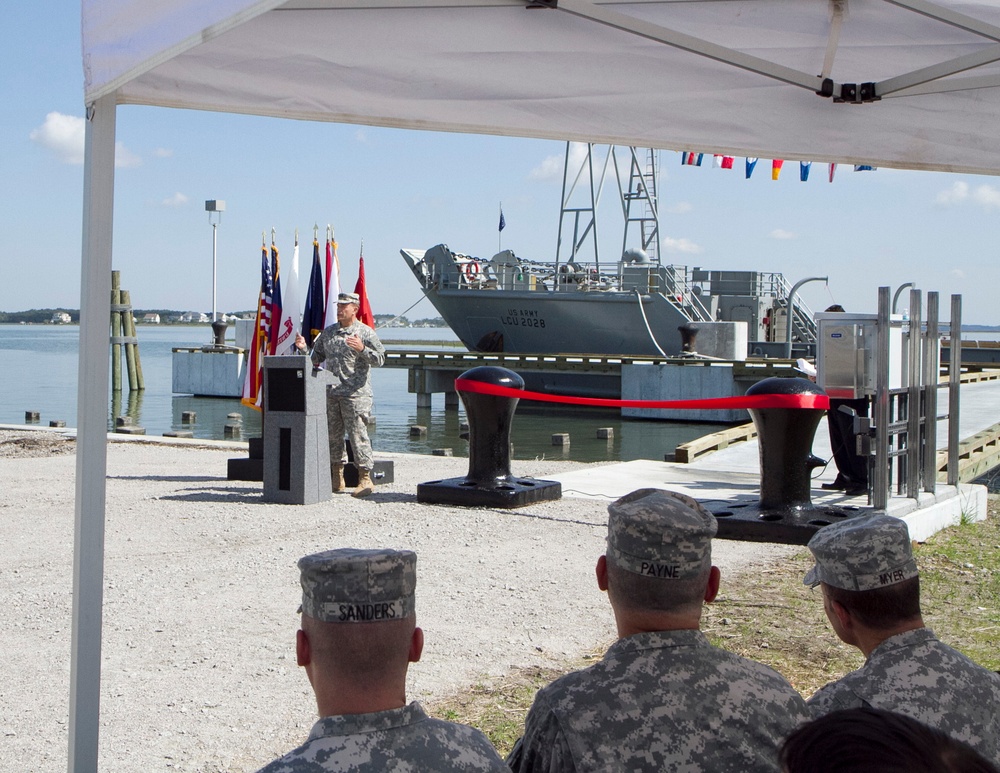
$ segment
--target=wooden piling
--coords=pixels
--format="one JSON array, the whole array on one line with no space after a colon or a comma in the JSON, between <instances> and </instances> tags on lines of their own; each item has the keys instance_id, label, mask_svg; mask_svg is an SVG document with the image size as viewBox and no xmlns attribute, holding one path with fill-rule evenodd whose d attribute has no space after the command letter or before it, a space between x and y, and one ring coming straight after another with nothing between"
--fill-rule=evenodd
<instances>
[{"instance_id":1,"label":"wooden piling","mask_svg":"<svg viewBox=\"0 0 1000 773\"><path fill-rule=\"evenodd\" d=\"M122 388L121 351L122 324L120 307L121 303L120 290L120 271L112 271L111 310L112 362L112 390L119 393Z\"/></svg>"},{"instance_id":2,"label":"wooden piling","mask_svg":"<svg viewBox=\"0 0 1000 773\"><path fill-rule=\"evenodd\" d=\"M144 382L139 354L136 328L130 298L130 292L126 290L121 290L121 303L125 308L124 315L122 319L123 329L127 341L125 348L130 390L144 390Z\"/></svg>"}]
</instances>

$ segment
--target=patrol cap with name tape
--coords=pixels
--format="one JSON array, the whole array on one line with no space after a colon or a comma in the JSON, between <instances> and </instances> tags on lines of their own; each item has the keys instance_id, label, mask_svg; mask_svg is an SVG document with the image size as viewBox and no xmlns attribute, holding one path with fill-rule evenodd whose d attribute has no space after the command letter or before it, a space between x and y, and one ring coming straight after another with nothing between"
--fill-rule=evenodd
<instances>
[{"instance_id":1,"label":"patrol cap with name tape","mask_svg":"<svg viewBox=\"0 0 1000 773\"><path fill-rule=\"evenodd\" d=\"M694 499L679 493L650 488L637 490L617 500L608 506L609 515L607 545L607 559L624 570L649 577L683 580L696 578L711 565L711 540L718 528L716 518Z\"/></svg>"},{"instance_id":2,"label":"patrol cap with name tape","mask_svg":"<svg viewBox=\"0 0 1000 773\"><path fill-rule=\"evenodd\" d=\"M344 548L326 551L302 557L297 563L301 573L302 597L301 612L318 620L334 623L372 622L397 620L413 615L415 611L416 553L406 550Z\"/></svg>"},{"instance_id":3,"label":"patrol cap with name tape","mask_svg":"<svg viewBox=\"0 0 1000 773\"><path fill-rule=\"evenodd\" d=\"M918 572L906 523L898 518L879 514L850 519L826 526L816 532L807 544L817 563L804 577L803 584L813 588L821 582L849 591L865 591L893 585L918 576Z\"/></svg>"},{"instance_id":4,"label":"patrol cap with name tape","mask_svg":"<svg viewBox=\"0 0 1000 773\"><path fill-rule=\"evenodd\" d=\"M360 304L360 296L356 293L339 293L337 300L337 304Z\"/></svg>"}]
</instances>

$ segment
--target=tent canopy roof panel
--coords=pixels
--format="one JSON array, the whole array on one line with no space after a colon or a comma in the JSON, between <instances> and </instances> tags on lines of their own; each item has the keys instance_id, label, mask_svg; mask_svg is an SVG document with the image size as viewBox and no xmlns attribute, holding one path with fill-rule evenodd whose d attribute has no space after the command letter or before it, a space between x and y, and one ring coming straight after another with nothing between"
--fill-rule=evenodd
<instances>
[{"instance_id":1,"label":"tent canopy roof panel","mask_svg":"<svg viewBox=\"0 0 1000 773\"><path fill-rule=\"evenodd\" d=\"M522 0L297 0L290 1L83 0L83 35L86 100L113 93L117 102L408 128L578 140L752 156L996 174L1000 165L1000 2L982 0L691 0L545 0L536 4ZM866 82L880 99L867 102Z\"/></svg>"}]
</instances>

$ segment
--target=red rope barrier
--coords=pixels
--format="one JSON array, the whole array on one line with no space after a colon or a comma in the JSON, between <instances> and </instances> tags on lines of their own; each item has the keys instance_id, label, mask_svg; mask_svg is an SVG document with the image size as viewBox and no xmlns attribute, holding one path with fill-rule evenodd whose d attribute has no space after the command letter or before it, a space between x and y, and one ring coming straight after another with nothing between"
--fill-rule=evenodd
<instances>
[{"instance_id":1,"label":"red rope barrier","mask_svg":"<svg viewBox=\"0 0 1000 773\"><path fill-rule=\"evenodd\" d=\"M678 409L716 409L789 408L825 410L829 408L829 397L824 394L772 394L688 400L629 400L564 396L540 393L460 378L455 381L456 391L509 397L519 399L596 407L657 408Z\"/></svg>"}]
</instances>

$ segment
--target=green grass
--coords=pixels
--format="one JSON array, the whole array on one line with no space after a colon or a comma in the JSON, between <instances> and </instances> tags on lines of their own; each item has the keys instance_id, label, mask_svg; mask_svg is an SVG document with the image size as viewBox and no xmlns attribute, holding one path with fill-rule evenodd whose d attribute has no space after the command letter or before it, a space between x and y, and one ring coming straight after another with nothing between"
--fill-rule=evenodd
<instances>
[{"instance_id":1,"label":"green grass","mask_svg":"<svg viewBox=\"0 0 1000 773\"><path fill-rule=\"evenodd\" d=\"M840 642L830 628L823 611L820 591L802 586L802 576L813 564L805 548L781 565L726 579L718 600L706 607L702 628L715 645L767 664L782 673L798 691L808 698L816 689L860 666L864 658L858 650ZM914 547L921 574L921 593L924 621L944 641L992 671L1000 668L1000 553L1000 495L989 496L989 519L981 522L963 522ZM538 688L569 671L585 667L600 655L585 655L556 669L516 669L502 678L485 680L460 694L427 704L431 714L475 726L483 730L502 754L506 754L522 732L524 718Z\"/></svg>"}]
</instances>

